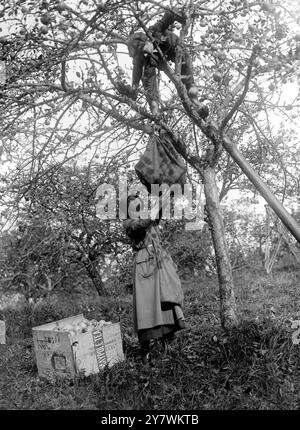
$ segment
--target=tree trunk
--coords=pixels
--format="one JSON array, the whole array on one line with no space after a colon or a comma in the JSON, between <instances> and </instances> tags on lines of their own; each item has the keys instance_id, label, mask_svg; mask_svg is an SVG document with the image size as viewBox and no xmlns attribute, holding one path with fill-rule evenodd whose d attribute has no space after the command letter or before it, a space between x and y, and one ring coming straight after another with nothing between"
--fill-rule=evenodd
<instances>
[{"instance_id":1,"label":"tree trunk","mask_svg":"<svg viewBox=\"0 0 300 430\"><path fill-rule=\"evenodd\" d=\"M218 277L219 281L220 303L220 312L221 324L224 329L229 329L237 324L236 309L232 271L227 244L225 236L225 232L222 214L216 182L216 176L214 167L209 166L204 168L203 173L204 185L204 189L206 200L206 205L209 216L212 237L214 245Z\"/></svg>"}]
</instances>

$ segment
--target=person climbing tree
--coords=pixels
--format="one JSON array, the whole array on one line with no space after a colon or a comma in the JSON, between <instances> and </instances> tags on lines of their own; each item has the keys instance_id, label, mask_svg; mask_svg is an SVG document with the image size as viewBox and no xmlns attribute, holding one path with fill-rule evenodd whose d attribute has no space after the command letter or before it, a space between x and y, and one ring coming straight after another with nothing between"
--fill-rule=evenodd
<instances>
[{"instance_id":1,"label":"person climbing tree","mask_svg":"<svg viewBox=\"0 0 300 430\"><path fill-rule=\"evenodd\" d=\"M159 236L158 225L162 211L162 206L160 202L152 209L153 219L141 219L140 214L144 204L138 195L130 195L127 200L127 219L123 222L126 233L131 240L132 247L135 252L133 283L134 287L133 296L133 304L134 322L141 348L143 363L147 362L151 339L160 339L164 345L173 338L175 332L184 328L185 324L182 308L183 300L183 293L180 280L176 272L176 267L169 253L162 248Z\"/></svg>"},{"instance_id":2,"label":"person climbing tree","mask_svg":"<svg viewBox=\"0 0 300 430\"><path fill-rule=\"evenodd\" d=\"M184 13L180 13L175 10L173 11L166 11L162 18L155 24L148 29L147 34L140 32L133 33L128 40L128 46L129 54L133 59L132 88L128 89L128 95L135 100L137 96L139 83L142 78L147 100L153 115L159 115L159 94L157 82L157 69L164 71L167 75L166 61L175 62L176 56L176 50L179 42L179 38L170 28L176 21L185 24L186 17ZM197 108L200 117L205 120L209 114L209 109L198 100L198 89L195 83L193 75L191 58L186 48L183 49L181 68L181 80L187 90L188 95Z\"/></svg>"}]
</instances>

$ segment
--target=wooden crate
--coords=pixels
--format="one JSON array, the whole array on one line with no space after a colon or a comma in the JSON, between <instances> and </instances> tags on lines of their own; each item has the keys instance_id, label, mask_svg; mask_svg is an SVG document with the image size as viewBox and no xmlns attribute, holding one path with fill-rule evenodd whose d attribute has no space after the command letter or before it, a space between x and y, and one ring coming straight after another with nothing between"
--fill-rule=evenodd
<instances>
[{"instance_id":1,"label":"wooden crate","mask_svg":"<svg viewBox=\"0 0 300 430\"><path fill-rule=\"evenodd\" d=\"M120 324L116 323L102 326L98 323L95 327L83 333L77 333L65 331L59 331L59 329L67 325L84 321L83 313L67 318L46 324L33 328L33 337L37 364L39 375L48 379L52 379L58 376L63 377L72 378L80 372L86 376L97 373L107 365L110 367L120 361L124 360Z\"/></svg>"}]
</instances>

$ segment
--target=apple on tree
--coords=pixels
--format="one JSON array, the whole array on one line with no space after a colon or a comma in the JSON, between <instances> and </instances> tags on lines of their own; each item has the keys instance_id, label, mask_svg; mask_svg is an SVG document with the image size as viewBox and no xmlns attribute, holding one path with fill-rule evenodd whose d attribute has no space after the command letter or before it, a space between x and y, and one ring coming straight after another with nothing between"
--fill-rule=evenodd
<instances>
[{"instance_id":1,"label":"apple on tree","mask_svg":"<svg viewBox=\"0 0 300 430\"><path fill-rule=\"evenodd\" d=\"M219 83L220 81L221 83L222 78L222 74L219 72L215 72L213 75L213 79L214 81Z\"/></svg>"}]
</instances>

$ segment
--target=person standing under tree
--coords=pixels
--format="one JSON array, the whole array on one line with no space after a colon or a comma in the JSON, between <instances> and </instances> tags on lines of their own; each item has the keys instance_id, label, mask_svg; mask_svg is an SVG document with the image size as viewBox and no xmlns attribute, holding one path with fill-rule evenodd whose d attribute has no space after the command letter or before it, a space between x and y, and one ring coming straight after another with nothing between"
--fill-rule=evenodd
<instances>
[{"instance_id":1,"label":"person standing under tree","mask_svg":"<svg viewBox=\"0 0 300 430\"><path fill-rule=\"evenodd\" d=\"M149 355L151 339L160 339L163 344L174 337L175 332L186 327L182 309L183 301L183 293L180 280L176 272L176 267L169 253L162 249L159 236L158 225L160 218L156 219L162 210L159 211L159 202L152 210L155 219L141 219L140 215L143 205L141 198L137 194L128 196L127 203L127 218L123 223L127 234L131 240L132 247L135 252L133 282L133 311L135 328L141 347L142 359L145 364Z\"/></svg>"},{"instance_id":2,"label":"person standing under tree","mask_svg":"<svg viewBox=\"0 0 300 430\"><path fill-rule=\"evenodd\" d=\"M137 97L139 83L141 79L146 93L147 100L153 115L159 116L159 95L157 81L157 69L169 74L164 61L175 62L176 56L176 51L179 41L179 37L169 29L176 21L184 24L186 19L185 15L176 11L166 11L162 18L155 24L149 28L148 33L151 37L142 32L136 32L129 37L128 44L129 55L133 58L132 87L128 89L127 93L134 101ZM188 95L197 108L200 117L205 120L209 114L209 109L198 100L198 89L195 84L192 68L192 62L189 54L187 50L183 49L181 68L181 80L187 90ZM156 48L157 46L163 55L162 57Z\"/></svg>"}]
</instances>

